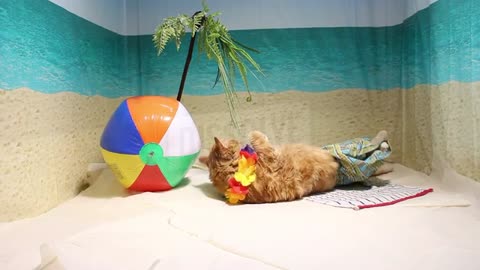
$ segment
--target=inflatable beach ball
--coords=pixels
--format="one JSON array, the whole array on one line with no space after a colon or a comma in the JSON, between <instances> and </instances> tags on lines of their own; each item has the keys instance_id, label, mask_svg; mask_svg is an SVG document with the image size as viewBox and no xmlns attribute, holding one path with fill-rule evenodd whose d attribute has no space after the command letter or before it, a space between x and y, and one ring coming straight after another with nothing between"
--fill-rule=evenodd
<instances>
[{"instance_id":1,"label":"inflatable beach ball","mask_svg":"<svg viewBox=\"0 0 480 270\"><path fill-rule=\"evenodd\" d=\"M100 141L101 152L105 161L121 184L127 189L137 191L163 191L171 189L180 183L198 156L201 146L199 134L195 124L186 108L177 100L161 96L139 96L128 98L121 103L111 117L104 130Z\"/></svg>"}]
</instances>

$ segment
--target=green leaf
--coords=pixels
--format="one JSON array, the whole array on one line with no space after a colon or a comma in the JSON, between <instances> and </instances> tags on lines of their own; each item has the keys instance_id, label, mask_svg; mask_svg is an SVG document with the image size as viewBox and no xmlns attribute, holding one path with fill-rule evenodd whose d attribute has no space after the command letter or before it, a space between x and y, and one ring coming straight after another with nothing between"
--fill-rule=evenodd
<instances>
[{"instance_id":1,"label":"green leaf","mask_svg":"<svg viewBox=\"0 0 480 270\"><path fill-rule=\"evenodd\" d=\"M205 0L202 0L202 4L203 10L192 16L182 15L175 17L169 17L163 20L163 23L156 28L152 39L159 56L163 51L167 43L174 39L178 51L182 44L182 39L186 33L186 29L190 30L193 38L198 32L197 38L198 54L204 53L209 60L213 60L217 63L218 71L214 86L215 87L217 81L221 81L229 108L230 116L235 127L238 127L236 108L237 104L237 96L235 86L235 76L238 71L249 95L247 101L252 99L247 76L249 71L257 80L257 76L248 68L247 64L249 64L257 71L263 74L259 65L250 55L247 51L258 52L257 50L247 46L232 38L226 26L221 23L218 17L221 13L217 12L211 13L207 5Z\"/></svg>"}]
</instances>

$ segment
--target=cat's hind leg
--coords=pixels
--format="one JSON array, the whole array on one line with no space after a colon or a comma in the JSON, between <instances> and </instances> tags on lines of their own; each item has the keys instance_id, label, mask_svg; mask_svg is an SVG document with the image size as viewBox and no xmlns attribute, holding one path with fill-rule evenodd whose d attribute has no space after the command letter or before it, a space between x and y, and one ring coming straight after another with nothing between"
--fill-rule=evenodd
<instances>
[{"instance_id":1,"label":"cat's hind leg","mask_svg":"<svg viewBox=\"0 0 480 270\"><path fill-rule=\"evenodd\" d=\"M376 176L388 173L393 172L394 169L392 164L388 163L383 163L373 174L372 176Z\"/></svg>"},{"instance_id":2,"label":"cat's hind leg","mask_svg":"<svg viewBox=\"0 0 480 270\"><path fill-rule=\"evenodd\" d=\"M378 145L382 143L383 142L388 141L388 132L384 130L382 130L377 133L377 134L373 139L372 137L371 144Z\"/></svg>"}]
</instances>

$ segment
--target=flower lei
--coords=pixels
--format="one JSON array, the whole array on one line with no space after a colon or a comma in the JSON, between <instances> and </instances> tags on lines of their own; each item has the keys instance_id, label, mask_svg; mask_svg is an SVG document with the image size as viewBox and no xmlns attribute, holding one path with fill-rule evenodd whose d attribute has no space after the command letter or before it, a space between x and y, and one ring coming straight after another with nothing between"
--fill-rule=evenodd
<instances>
[{"instance_id":1,"label":"flower lei","mask_svg":"<svg viewBox=\"0 0 480 270\"><path fill-rule=\"evenodd\" d=\"M256 176L255 171L256 167L255 165L258 158L256 153L253 148L247 145L240 150L240 157L238 165L238 170L233 177L228 180L229 188L225 191L225 196L230 204L236 204L240 201L244 200L251 184L256 180Z\"/></svg>"}]
</instances>

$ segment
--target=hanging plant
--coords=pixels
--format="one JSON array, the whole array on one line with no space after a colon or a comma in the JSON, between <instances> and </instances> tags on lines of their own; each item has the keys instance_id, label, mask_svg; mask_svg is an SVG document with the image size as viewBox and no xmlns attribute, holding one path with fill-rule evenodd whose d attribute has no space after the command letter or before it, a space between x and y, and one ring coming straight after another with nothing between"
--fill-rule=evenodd
<instances>
[{"instance_id":1,"label":"hanging plant","mask_svg":"<svg viewBox=\"0 0 480 270\"><path fill-rule=\"evenodd\" d=\"M251 101L252 98L248 83L247 71L249 71L255 76L245 63L251 64L257 71L261 73L261 68L250 55L248 51L258 52L257 50L248 47L240 43L232 38L228 30L218 19L219 12L209 14L210 11L205 2L202 2L203 10L196 12L193 16L189 16L182 14L175 17L169 17L164 19L162 24L157 27L153 36L153 42L160 56L169 41L175 41L177 51L180 49L182 41L188 29L191 31L191 36L189 49L177 97L180 102L192 54L196 36L198 35L198 49L199 53L205 53L208 59L216 61L218 68L214 87L218 81L222 82L223 87L229 107L232 121L235 127L238 127L235 105L237 100L236 90L234 85L236 73L238 71L245 86L248 94L247 101Z\"/></svg>"}]
</instances>

